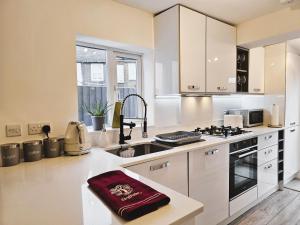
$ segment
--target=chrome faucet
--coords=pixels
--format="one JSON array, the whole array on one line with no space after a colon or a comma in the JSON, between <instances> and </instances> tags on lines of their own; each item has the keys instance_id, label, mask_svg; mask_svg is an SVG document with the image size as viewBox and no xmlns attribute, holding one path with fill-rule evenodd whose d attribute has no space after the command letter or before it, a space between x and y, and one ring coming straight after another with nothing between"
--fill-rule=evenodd
<instances>
[{"instance_id":1,"label":"chrome faucet","mask_svg":"<svg viewBox=\"0 0 300 225\"><path fill-rule=\"evenodd\" d=\"M134 96L140 98L142 101L144 105L144 110L143 127L142 136L143 138L147 138L148 137L147 130L147 104L143 97L137 94L128 94L124 99L122 103L120 118L120 129L119 140L119 144L125 144L125 140L130 140L131 138L132 129L137 125L133 122L127 123L124 122L123 108L127 99ZM130 131L129 135L125 136L124 133L124 125L129 126L130 130Z\"/></svg>"}]
</instances>

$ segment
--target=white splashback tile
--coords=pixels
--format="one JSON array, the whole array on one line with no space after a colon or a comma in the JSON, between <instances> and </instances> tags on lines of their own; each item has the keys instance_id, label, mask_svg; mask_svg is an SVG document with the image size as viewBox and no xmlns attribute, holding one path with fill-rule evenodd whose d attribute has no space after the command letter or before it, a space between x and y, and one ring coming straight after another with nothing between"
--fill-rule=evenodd
<instances>
[{"instance_id":1,"label":"white splashback tile","mask_svg":"<svg viewBox=\"0 0 300 225\"><path fill-rule=\"evenodd\" d=\"M170 98L156 98L155 101L155 126L162 127L176 125L180 123L180 115L181 101L180 97L174 97Z\"/></svg>"},{"instance_id":2,"label":"white splashback tile","mask_svg":"<svg viewBox=\"0 0 300 225\"><path fill-rule=\"evenodd\" d=\"M211 121L212 121L213 107L213 99L210 97L184 97L182 98L181 99L181 123L186 125L195 124L195 126L199 126L202 122Z\"/></svg>"}]
</instances>

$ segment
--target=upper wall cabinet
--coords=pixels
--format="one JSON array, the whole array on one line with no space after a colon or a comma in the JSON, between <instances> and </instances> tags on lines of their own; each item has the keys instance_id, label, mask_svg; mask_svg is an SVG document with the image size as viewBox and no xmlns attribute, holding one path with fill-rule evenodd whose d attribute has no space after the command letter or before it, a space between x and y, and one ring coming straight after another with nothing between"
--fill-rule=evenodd
<instances>
[{"instance_id":1,"label":"upper wall cabinet","mask_svg":"<svg viewBox=\"0 0 300 225\"><path fill-rule=\"evenodd\" d=\"M288 43L281 43L265 47L265 94L272 95L285 96L285 126L290 127L295 126L300 124L300 62L299 51L292 46Z\"/></svg>"},{"instance_id":2,"label":"upper wall cabinet","mask_svg":"<svg viewBox=\"0 0 300 225\"><path fill-rule=\"evenodd\" d=\"M265 94L272 95L285 95L285 87L286 81L285 83L286 67L286 43L281 43L277 44L268 46L265 47Z\"/></svg>"},{"instance_id":3,"label":"upper wall cabinet","mask_svg":"<svg viewBox=\"0 0 300 225\"><path fill-rule=\"evenodd\" d=\"M206 85L207 83L206 91L216 93L220 92L225 93L232 93L236 92L236 28L227 24L221 22L211 18L207 18L207 57L206 62L207 68Z\"/></svg>"},{"instance_id":4,"label":"upper wall cabinet","mask_svg":"<svg viewBox=\"0 0 300 225\"><path fill-rule=\"evenodd\" d=\"M199 13L184 7L180 7L180 82L180 90L182 93L187 92L205 92L205 31L206 17Z\"/></svg>"},{"instance_id":5,"label":"upper wall cabinet","mask_svg":"<svg viewBox=\"0 0 300 225\"><path fill-rule=\"evenodd\" d=\"M249 54L249 93L254 94L263 94L264 92L264 64L265 52L264 47L260 47L256 48L250 49Z\"/></svg>"},{"instance_id":6,"label":"upper wall cabinet","mask_svg":"<svg viewBox=\"0 0 300 225\"><path fill-rule=\"evenodd\" d=\"M156 95L169 95L182 93L205 92L205 40L206 16L181 6L175 6L156 16L154 20L155 32L155 58L156 88Z\"/></svg>"},{"instance_id":7,"label":"upper wall cabinet","mask_svg":"<svg viewBox=\"0 0 300 225\"><path fill-rule=\"evenodd\" d=\"M155 48L155 75L156 95L166 95L179 94L179 29L179 7L174 7L158 15L154 19L154 26L155 30L154 34Z\"/></svg>"},{"instance_id":8,"label":"upper wall cabinet","mask_svg":"<svg viewBox=\"0 0 300 225\"><path fill-rule=\"evenodd\" d=\"M182 6L177 5L157 15L154 20L155 36L155 51L156 95L166 95L190 93L203 93L207 92L220 93L226 93L235 92L236 44L236 28L205 16L195 11Z\"/></svg>"}]
</instances>

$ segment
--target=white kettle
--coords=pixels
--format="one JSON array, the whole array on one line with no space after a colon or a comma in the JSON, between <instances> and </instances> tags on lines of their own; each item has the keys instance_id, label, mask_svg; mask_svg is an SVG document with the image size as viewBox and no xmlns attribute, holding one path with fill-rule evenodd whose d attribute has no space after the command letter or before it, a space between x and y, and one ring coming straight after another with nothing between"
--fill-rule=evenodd
<instances>
[{"instance_id":1,"label":"white kettle","mask_svg":"<svg viewBox=\"0 0 300 225\"><path fill-rule=\"evenodd\" d=\"M85 124L81 122L74 121L70 121L68 125L65 135L64 142L64 151L65 151L67 155L80 155L85 154L89 152L91 147L91 144L87 129Z\"/></svg>"}]
</instances>

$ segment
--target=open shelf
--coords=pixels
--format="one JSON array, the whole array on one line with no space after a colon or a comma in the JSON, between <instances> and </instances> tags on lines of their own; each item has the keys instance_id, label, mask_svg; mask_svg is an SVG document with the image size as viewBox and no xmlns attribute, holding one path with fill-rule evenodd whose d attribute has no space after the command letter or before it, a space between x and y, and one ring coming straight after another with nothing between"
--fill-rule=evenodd
<instances>
[{"instance_id":1,"label":"open shelf","mask_svg":"<svg viewBox=\"0 0 300 225\"><path fill-rule=\"evenodd\" d=\"M279 132L278 130L278 180L280 188L281 189L283 188L283 184L284 174L284 130L280 130Z\"/></svg>"},{"instance_id":2,"label":"open shelf","mask_svg":"<svg viewBox=\"0 0 300 225\"><path fill-rule=\"evenodd\" d=\"M237 47L237 61L236 79L237 77L236 88L237 92L242 93L248 93L248 89L249 73L248 74L249 66L249 50L245 48L239 47Z\"/></svg>"}]
</instances>

